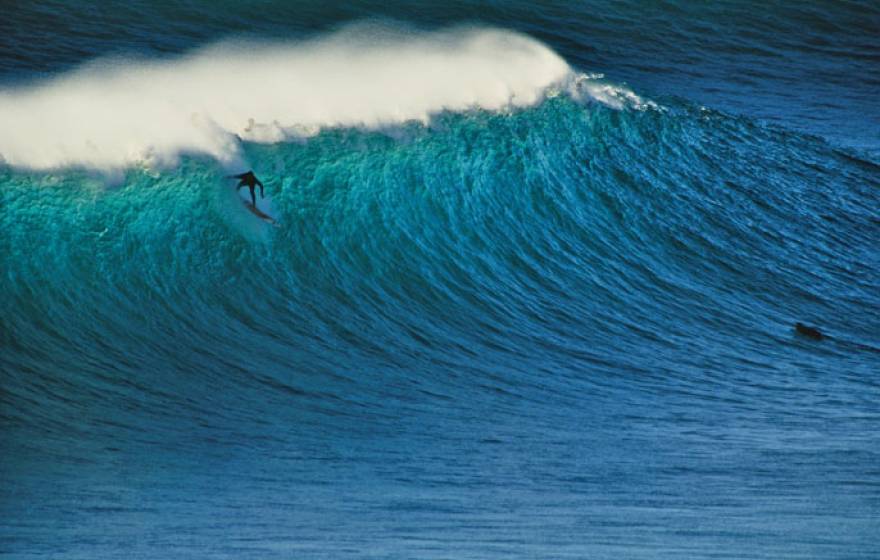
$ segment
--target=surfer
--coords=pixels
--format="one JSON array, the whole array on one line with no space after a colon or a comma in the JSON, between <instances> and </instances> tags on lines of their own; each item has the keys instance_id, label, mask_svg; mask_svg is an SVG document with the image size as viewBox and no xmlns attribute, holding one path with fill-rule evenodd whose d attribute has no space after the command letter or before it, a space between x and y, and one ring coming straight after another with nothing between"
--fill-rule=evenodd
<instances>
[{"instance_id":1,"label":"surfer","mask_svg":"<svg viewBox=\"0 0 880 560\"><path fill-rule=\"evenodd\" d=\"M240 180L237 186L237 190L244 186L249 186L253 207L256 208L255 188L258 184L260 188L261 198L264 198L264 187L251 170L250 171L236 175L227 176L227 178L236 178Z\"/></svg>"}]
</instances>

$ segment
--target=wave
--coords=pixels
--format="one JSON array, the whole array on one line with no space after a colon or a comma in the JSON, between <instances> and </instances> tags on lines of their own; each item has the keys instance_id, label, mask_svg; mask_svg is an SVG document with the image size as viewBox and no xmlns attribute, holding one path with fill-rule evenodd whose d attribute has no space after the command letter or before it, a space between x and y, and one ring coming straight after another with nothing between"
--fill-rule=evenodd
<instances>
[{"instance_id":1,"label":"wave","mask_svg":"<svg viewBox=\"0 0 880 560\"><path fill-rule=\"evenodd\" d=\"M28 173L0 167L0 251L8 270L0 278L0 332L6 335L0 369L68 376L61 363L78 362L84 375L111 373L114 381L161 376L161 386L194 376L208 383L235 378L305 391L316 382L331 408L349 395L336 376L363 374L364 391L385 389L373 376L399 375L438 394L449 390L447 372L469 372L464 389L578 383L613 383L637 373L648 386L658 371L698 394L710 394L721 383L707 372L750 371L764 378L807 356L826 369L859 373L876 365L876 280L876 233L877 168L837 150L822 140L672 99L662 109L600 76L579 74L540 42L504 31L471 28L429 33L358 27L315 41L293 45L226 43L179 60L160 62L105 61L49 83L2 94L2 122L4 155L12 165L39 169L70 164L97 168L181 161L179 166L159 174L129 169L119 189L101 189L86 172ZM271 229L243 210L221 168L246 159L266 182L280 225ZM802 320L832 335L818 358L794 337L791 326ZM428 121L430 126L399 127L390 135L385 126ZM241 78L262 81L252 93ZM307 134L310 141L275 143ZM29 401L15 396L23 414ZM365 398L380 409L384 399Z\"/></svg>"},{"instance_id":2,"label":"wave","mask_svg":"<svg viewBox=\"0 0 880 560\"><path fill-rule=\"evenodd\" d=\"M439 112L481 109L494 111L535 105L555 86L573 81L574 72L560 56L535 39L506 30L467 28L422 32L382 25L360 24L319 39L295 43L225 42L172 61L104 59L44 83L0 91L0 157L12 166L41 170L71 166L112 169L138 164L165 166L176 163L181 153L205 154L232 168L242 164L241 141L272 142L307 135L329 127L380 127L413 121L426 122ZM598 97L614 104L615 97L597 89Z\"/></svg>"},{"instance_id":3,"label":"wave","mask_svg":"<svg viewBox=\"0 0 880 560\"><path fill-rule=\"evenodd\" d=\"M78 326L86 313L96 313L89 323L106 340L145 328L119 329L116 312L127 307L135 321L144 301L166 301L170 309L149 319L169 332L185 331L215 336L218 309L243 331L276 332L294 354L312 345L371 350L406 347L430 353L445 336L449 346L462 336L475 346L491 340L502 360L515 355L537 367L548 352L570 355L579 366L653 343L654 361L673 371L682 356L676 340L694 337L750 355L749 344L770 356L787 352L783 341L796 320L819 324L860 344L875 346L873 318L847 324L846 317L862 317L875 296L870 274L877 257L868 249L877 225L866 208L874 207L877 169L854 163L820 141L696 107L676 105L661 111L615 110L604 105L586 106L562 95L509 114L482 113L448 114L404 139L366 130L329 130L304 143L243 144L244 155L266 181L281 227L266 228L240 207L215 162L185 158L180 168L158 175L132 170L119 189L102 191L83 173L33 174L4 171L1 254L8 255L9 273L3 278L8 332L21 331L33 301L64 302L62 314ZM344 332L347 324L359 324L362 336Z\"/></svg>"}]
</instances>

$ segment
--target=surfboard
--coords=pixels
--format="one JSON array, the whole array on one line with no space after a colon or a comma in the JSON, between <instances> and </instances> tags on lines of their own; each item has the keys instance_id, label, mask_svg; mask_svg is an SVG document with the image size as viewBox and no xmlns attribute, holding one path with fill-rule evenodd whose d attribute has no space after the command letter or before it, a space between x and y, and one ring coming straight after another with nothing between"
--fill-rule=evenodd
<instances>
[{"instance_id":1,"label":"surfboard","mask_svg":"<svg viewBox=\"0 0 880 560\"><path fill-rule=\"evenodd\" d=\"M243 204L249 211L262 220L272 225L277 225L275 219L261 211L260 209L250 203L246 201L242 201Z\"/></svg>"}]
</instances>

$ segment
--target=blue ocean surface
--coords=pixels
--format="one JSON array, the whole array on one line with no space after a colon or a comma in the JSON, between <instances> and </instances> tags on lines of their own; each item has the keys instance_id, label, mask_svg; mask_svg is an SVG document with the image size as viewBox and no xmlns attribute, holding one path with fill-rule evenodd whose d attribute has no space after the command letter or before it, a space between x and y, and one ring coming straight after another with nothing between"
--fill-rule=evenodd
<instances>
[{"instance_id":1,"label":"blue ocean surface","mask_svg":"<svg viewBox=\"0 0 880 560\"><path fill-rule=\"evenodd\" d=\"M86 559L492 558L589 559L876 559L880 544L880 6L869 0L793 2L718 1L454 2L75 2L3 2L0 18L0 557ZM270 225L248 212L231 176L252 169L266 185L258 206L277 220Z\"/></svg>"}]
</instances>

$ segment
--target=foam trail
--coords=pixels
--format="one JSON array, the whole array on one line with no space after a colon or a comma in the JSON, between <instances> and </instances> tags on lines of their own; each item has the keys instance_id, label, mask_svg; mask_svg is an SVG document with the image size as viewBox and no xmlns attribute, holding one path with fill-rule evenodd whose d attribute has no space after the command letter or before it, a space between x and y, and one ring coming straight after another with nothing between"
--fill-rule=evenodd
<instances>
[{"instance_id":1,"label":"foam trail","mask_svg":"<svg viewBox=\"0 0 880 560\"><path fill-rule=\"evenodd\" d=\"M539 102L549 87L569 81L573 72L565 61L542 43L521 34L495 29L461 29L427 33L364 25L349 28L318 40L293 44L229 43L213 46L181 59L159 62L121 60L101 61L43 84L0 92L0 157L13 166L35 169L81 166L100 169L118 169L134 164L157 166L173 164L181 153L207 154L232 167L240 162L240 139L262 142L276 142L297 134L312 134L324 127L347 126L376 127L414 120L423 121L444 110L459 111L477 107L490 110L527 106Z\"/></svg>"}]
</instances>

